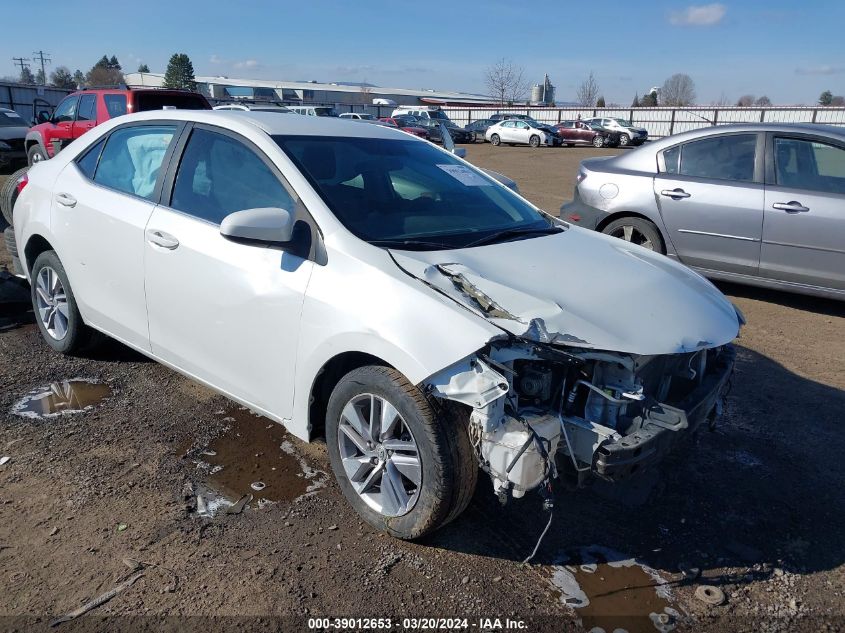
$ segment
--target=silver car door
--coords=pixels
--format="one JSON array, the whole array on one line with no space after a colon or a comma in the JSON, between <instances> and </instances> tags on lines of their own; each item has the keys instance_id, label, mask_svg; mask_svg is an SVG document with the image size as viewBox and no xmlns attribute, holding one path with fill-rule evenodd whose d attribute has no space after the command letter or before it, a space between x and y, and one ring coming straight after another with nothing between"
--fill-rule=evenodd
<instances>
[{"instance_id":1,"label":"silver car door","mask_svg":"<svg viewBox=\"0 0 845 633\"><path fill-rule=\"evenodd\" d=\"M763 178L763 151L764 135L753 133L715 135L668 148L659 155L659 171L654 180L654 192L670 238L681 260L687 265L705 269L756 276L758 271L763 218L764 191Z\"/></svg>"},{"instance_id":2,"label":"silver car door","mask_svg":"<svg viewBox=\"0 0 845 633\"><path fill-rule=\"evenodd\" d=\"M845 143L838 143L826 138L806 135L772 134L770 138L766 185L764 221L760 268L760 276L789 282L845 290Z\"/></svg>"}]
</instances>

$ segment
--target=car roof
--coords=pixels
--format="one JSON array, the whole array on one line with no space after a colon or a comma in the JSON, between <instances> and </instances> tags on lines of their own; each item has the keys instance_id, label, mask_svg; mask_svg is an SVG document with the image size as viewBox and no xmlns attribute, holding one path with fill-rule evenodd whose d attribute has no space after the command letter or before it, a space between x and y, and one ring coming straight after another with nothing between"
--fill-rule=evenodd
<instances>
[{"instance_id":1,"label":"car roof","mask_svg":"<svg viewBox=\"0 0 845 633\"><path fill-rule=\"evenodd\" d=\"M270 135L338 136L343 137L364 137L407 140L411 137L393 128L375 125L362 125L353 119L335 117L293 116L280 117L274 112L223 110L154 110L118 117L123 124L131 121L166 120L195 122L224 127L236 127L245 123Z\"/></svg>"}]
</instances>

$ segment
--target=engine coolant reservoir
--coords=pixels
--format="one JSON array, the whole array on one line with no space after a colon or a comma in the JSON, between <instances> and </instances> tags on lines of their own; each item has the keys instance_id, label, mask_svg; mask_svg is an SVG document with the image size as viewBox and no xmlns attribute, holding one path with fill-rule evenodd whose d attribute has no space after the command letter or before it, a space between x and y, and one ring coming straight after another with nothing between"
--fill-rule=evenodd
<instances>
[{"instance_id":1,"label":"engine coolant reservoir","mask_svg":"<svg viewBox=\"0 0 845 633\"><path fill-rule=\"evenodd\" d=\"M525 492L538 486L546 476L546 461L538 449L536 442L532 442L517 461L509 473L505 472L511 462L529 438L530 433L520 422L512 418L507 419L492 431L485 434L481 443L481 455L488 463L494 482L494 489L497 493L503 486L510 484L513 497L522 497ZM549 455L553 458L556 452L561 431L560 422L556 416L548 415L528 418L529 424L543 440Z\"/></svg>"}]
</instances>

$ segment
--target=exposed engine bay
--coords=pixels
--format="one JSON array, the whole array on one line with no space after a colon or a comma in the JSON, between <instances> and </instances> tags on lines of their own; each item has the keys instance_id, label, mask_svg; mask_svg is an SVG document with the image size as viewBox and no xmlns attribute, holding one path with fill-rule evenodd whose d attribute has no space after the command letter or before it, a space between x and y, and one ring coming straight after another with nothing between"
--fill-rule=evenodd
<instances>
[{"instance_id":1,"label":"exposed engine bay","mask_svg":"<svg viewBox=\"0 0 845 633\"><path fill-rule=\"evenodd\" d=\"M528 490L548 488L551 480L560 477L579 487L593 477L616 482L639 472L658 460L685 431L690 431L705 421L714 424L727 390L735 355L731 344L684 353L646 356L552 345L511 338L492 342L486 348L431 377L425 385L435 397L456 401L471 407L468 430L480 467L490 475L496 493L504 503L508 497L522 497Z\"/></svg>"}]
</instances>

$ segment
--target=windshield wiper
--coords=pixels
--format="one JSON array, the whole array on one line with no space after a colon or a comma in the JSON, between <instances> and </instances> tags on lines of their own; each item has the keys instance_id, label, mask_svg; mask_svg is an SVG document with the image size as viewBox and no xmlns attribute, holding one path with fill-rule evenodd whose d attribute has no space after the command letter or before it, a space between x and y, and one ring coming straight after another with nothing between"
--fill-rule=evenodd
<instances>
[{"instance_id":1,"label":"windshield wiper","mask_svg":"<svg viewBox=\"0 0 845 633\"><path fill-rule=\"evenodd\" d=\"M381 240L369 240L370 244L377 246L389 248L406 249L414 247L423 247L436 249L440 250L454 248L443 243L412 239L383 239Z\"/></svg>"},{"instance_id":2,"label":"windshield wiper","mask_svg":"<svg viewBox=\"0 0 845 633\"><path fill-rule=\"evenodd\" d=\"M493 233L463 246L462 248L467 248L504 241L513 238L534 234L539 235L561 233L563 229L557 226L549 226L547 227L521 228L513 228Z\"/></svg>"}]
</instances>

